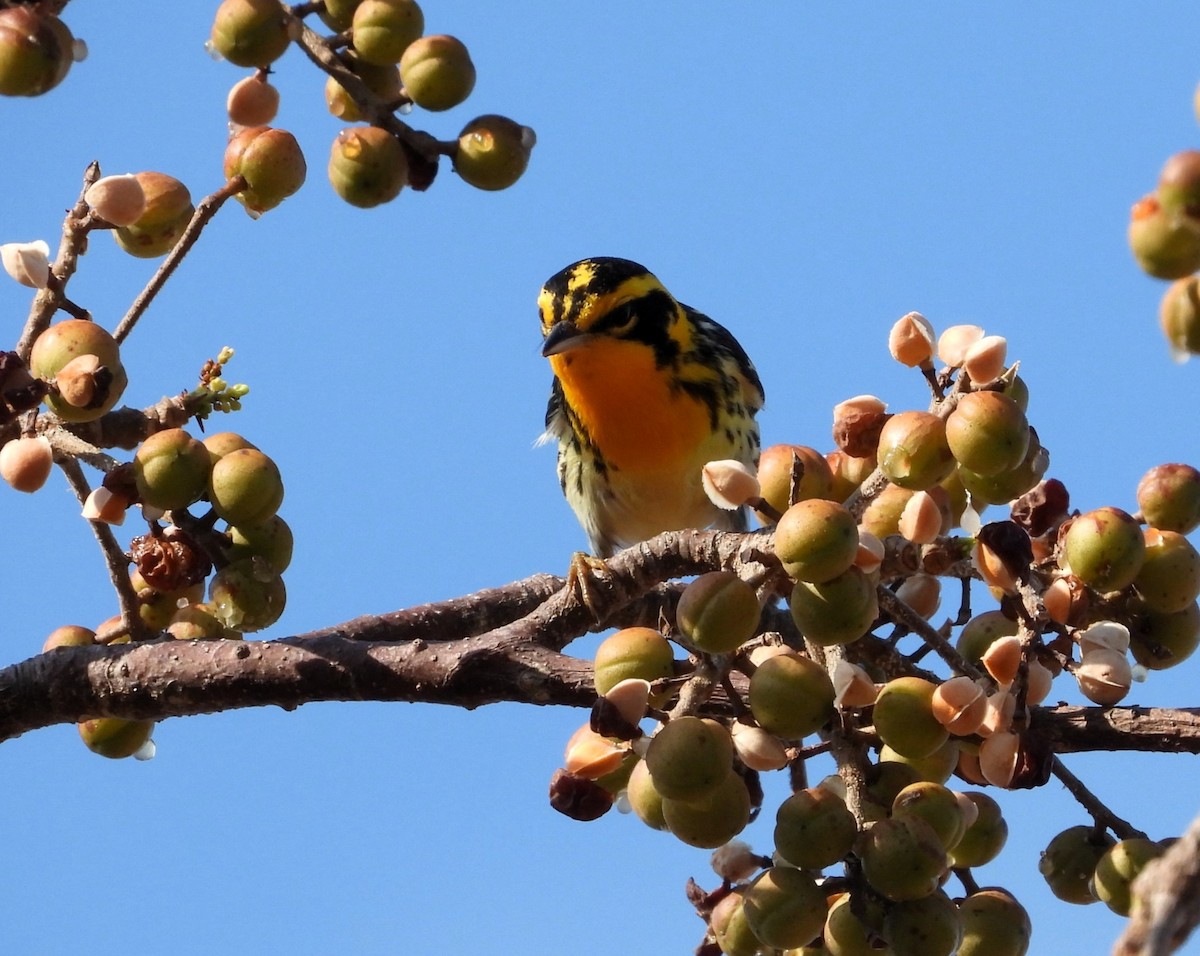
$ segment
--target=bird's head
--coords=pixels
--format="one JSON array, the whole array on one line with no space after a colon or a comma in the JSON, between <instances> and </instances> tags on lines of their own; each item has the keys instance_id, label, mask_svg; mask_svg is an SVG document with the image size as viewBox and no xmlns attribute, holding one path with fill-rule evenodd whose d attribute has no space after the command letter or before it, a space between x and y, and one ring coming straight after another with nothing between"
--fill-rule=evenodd
<instances>
[{"instance_id":1,"label":"bird's head","mask_svg":"<svg viewBox=\"0 0 1200 956\"><path fill-rule=\"evenodd\" d=\"M653 348L661 364L680 352L683 343L676 338L681 331L682 308L653 274L637 263L622 258L598 257L582 260L562 270L545 283L538 298L538 303L544 340L543 355L550 358L587 345L601 337L645 344Z\"/></svg>"}]
</instances>

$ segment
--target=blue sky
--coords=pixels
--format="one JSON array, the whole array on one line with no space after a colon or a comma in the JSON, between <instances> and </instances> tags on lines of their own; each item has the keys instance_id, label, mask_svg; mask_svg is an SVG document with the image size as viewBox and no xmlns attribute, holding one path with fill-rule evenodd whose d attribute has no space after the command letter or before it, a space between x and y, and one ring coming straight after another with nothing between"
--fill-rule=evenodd
<instances>
[{"instance_id":1,"label":"blue sky","mask_svg":"<svg viewBox=\"0 0 1200 956\"><path fill-rule=\"evenodd\" d=\"M1124 242L1129 205L1149 189L1168 154L1195 145L1195 11L1191 4L979 5L535 3L428 0L426 27L464 39L480 71L473 98L450 113L412 117L444 139L478 113L501 112L536 128L539 140L527 177L503 194L477 193L445 169L432 189L366 213L340 204L323 178L330 143L341 125L324 111L321 76L294 50L279 63L280 125L296 133L310 161L306 188L257 222L232 205L218 217L127 344L128 402L141 405L190 386L203 359L232 344L229 378L252 386L245 410L229 423L278 460L288 486L284 514L298 536L286 616L266 636L279 636L565 568L585 540L556 487L552 450L536 447L550 376L540 352L534 300L541 281L582 255L620 255L647 263L677 296L727 324L755 360L767 391L763 438L829 447L830 408L845 397L872 391L897 410L925 405L921 379L888 359L885 334L894 319L915 308L940 328L968 320L1007 337L1032 392L1030 415L1077 507L1134 507L1133 489L1144 470L1163 461L1199 461L1200 368L1172 364L1156 327L1160 284L1137 273ZM706 857L615 813L591 825L569 822L546 807L546 784L581 713L499 705L469 714L428 705L311 705L293 713L257 710L162 723L154 762L108 762L85 751L70 726L33 733L0 747L4 845L12 864L0 940L11 953L429 953L690 952L701 931L682 894L688 876L711 883ZM90 159L111 173L156 169L182 178L198 198L220 185L226 90L245 73L203 52L215 3L72 3L65 20L92 48L59 89L36 101L0 101L0 241L55 238ZM34 498L0 494L8 556L0 588L6 661L26 658L59 623L96 624L116 610L94 545L59 476ZM1122 922L1098 906L1083 909L1052 901L1036 872L1037 852L1056 831L1086 819L1057 785L1001 797L1013 830L1007 851L978 877L1013 889L1035 918L1034 952L1106 952ZM1158 838L1178 833L1197 810L1197 770L1184 757L1069 758L1068 764L1121 814ZM70 292L112 326L154 269L97 235ZM1190 665L1136 687L1129 703L1197 705ZM0 283L0 304L15 340L28 304L25 289ZM773 809L746 836L765 849Z\"/></svg>"}]
</instances>

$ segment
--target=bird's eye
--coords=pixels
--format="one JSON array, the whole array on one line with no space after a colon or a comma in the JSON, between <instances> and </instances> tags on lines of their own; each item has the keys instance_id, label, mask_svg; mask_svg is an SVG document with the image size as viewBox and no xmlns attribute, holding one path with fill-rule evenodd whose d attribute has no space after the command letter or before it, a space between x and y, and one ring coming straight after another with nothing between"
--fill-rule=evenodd
<instances>
[{"instance_id":1,"label":"bird's eye","mask_svg":"<svg viewBox=\"0 0 1200 956\"><path fill-rule=\"evenodd\" d=\"M638 316L634 309L634 303L630 301L615 307L604 320L604 326L609 333L616 336L624 336L632 330L637 321Z\"/></svg>"}]
</instances>

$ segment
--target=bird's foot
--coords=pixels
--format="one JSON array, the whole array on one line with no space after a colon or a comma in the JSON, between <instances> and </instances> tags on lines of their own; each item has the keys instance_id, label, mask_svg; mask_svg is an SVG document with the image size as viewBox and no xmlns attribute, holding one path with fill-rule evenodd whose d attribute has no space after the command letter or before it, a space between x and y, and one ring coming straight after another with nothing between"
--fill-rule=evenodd
<instances>
[{"instance_id":1,"label":"bird's foot","mask_svg":"<svg viewBox=\"0 0 1200 956\"><path fill-rule=\"evenodd\" d=\"M609 575L607 565L603 559L581 552L575 552L572 557L567 577L567 584L571 591L590 612L598 624L603 620L600 610L602 605L600 591Z\"/></svg>"}]
</instances>

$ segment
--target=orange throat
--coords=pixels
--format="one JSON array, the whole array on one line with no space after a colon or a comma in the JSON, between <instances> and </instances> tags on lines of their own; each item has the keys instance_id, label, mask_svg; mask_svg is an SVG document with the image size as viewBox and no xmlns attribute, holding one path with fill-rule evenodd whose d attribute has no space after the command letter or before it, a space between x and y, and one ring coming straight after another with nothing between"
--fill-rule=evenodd
<instances>
[{"instance_id":1,"label":"orange throat","mask_svg":"<svg viewBox=\"0 0 1200 956\"><path fill-rule=\"evenodd\" d=\"M623 471L652 472L687 467L700 450L710 429L708 406L672 384L669 374L656 366L652 350L644 344L597 337L581 346L550 357L552 368L562 384L565 398L606 463Z\"/></svg>"}]
</instances>

